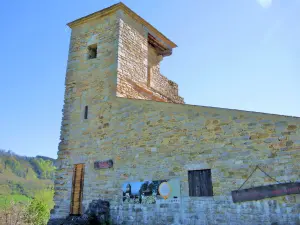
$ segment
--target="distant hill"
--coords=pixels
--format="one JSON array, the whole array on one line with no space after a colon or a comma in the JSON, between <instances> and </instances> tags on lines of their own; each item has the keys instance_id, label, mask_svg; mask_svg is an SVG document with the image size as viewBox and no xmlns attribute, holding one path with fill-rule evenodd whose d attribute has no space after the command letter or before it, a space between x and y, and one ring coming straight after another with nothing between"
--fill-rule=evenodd
<instances>
[{"instance_id":1,"label":"distant hill","mask_svg":"<svg viewBox=\"0 0 300 225\"><path fill-rule=\"evenodd\" d=\"M55 163L55 159L49 157L43 156L41 156L37 155L36 158L40 158L47 161L47 160L53 162L53 165Z\"/></svg>"},{"instance_id":2,"label":"distant hill","mask_svg":"<svg viewBox=\"0 0 300 225\"><path fill-rule=\"evenodd\" d=\"M54 165L55 159L43 156L31 157L21 156L14 153L12 151L0 150L0 207L4 205L5 199L13 199L19 201L23 201L32 198L40 193L45 193L49 192L53 193L53 186L55 167Z\"/></svg>"}]
</instances>

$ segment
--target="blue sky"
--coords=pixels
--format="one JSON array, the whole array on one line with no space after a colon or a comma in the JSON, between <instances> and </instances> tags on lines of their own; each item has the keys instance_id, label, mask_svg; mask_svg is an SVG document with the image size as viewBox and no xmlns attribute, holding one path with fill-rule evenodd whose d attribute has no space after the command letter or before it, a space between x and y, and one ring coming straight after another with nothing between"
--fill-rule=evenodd
<instances>
[{"instance_id":1,"label":"blue sky","mask_svg":"<svg viewBox=\"0 0 300 225\"><path fill-rule=\"evenodd\" d=\"M288 115L300 116L300 28L299 24L300 0L262 0L272 4L261 4L256 0L145 0L141 1L131 0L123 0L124 3L153 25L178 45L171 56L164 59L162 63L162 74L179 84L180 95L184 97L187 104L219 107ZM39 154L56 158L61 124L64 89L64 82L70 33L66 23L111 5L119 1L97 0L78 1L74 0L60 0L44 1L33 0L21 1L3 1L0 8L1 42L0 63L1 67L0 96L1 107L0 114L0 148L12 150L18 154L32 156Z\"/></svg>"}]
</instances>

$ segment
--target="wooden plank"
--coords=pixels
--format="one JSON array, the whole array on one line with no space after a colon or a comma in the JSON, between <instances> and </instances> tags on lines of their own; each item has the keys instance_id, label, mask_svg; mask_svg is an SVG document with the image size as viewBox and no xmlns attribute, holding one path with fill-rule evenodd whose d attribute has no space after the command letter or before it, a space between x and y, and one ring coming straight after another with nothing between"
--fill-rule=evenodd
<instances>
[{"instance_id":1,"label":"wooden plank","mask_svg":"<svg viewBox=\"0 0 300 225\"><path fill-rule=\"evenodd\" d=\"M211 170L208 170L207 173L207 186L208 194L207 192L208 196L213 196L213 190L212 181Z\"/></svg>"},{"instance_id":2,"label":"wooden plank","mask_svg":"<svg viewBox=\"0 0 300 225\"><path fill-rule=\"evenodd\" d=\"M82 202L81 204L82 199L83 189L83 184L84 168L84 164L78 164L74 166L73 175L72 191L72 195L70 213L76 215L81 214Z\"/></svg>"},{"instance_id":3,"label":"wooden plank","mask_svg":"<svg viewBox=\"0 0 300 225\"><path fill-rule=\"evenodd\" d=\"M202 170L198 172L199 180L200 178L199 187L199 196L206 196L207 191L206 188L207 190L206 184L207 180L206 182L206 172Z\"/></svg>"},{"instance_id":4,"label":"wooden plank","mask_svg":"<svg viewBox=\"0 0 300 225\"><path fill-rule=\"evenodd\" d=\"M81 188L80 204L80 210L79 212L81 215L82 211L82 203L81 205L83 194L83 189L84 175L84 167L82 167L81 176L81 185L80 190Z\"/></svg>"},{"instance_id":5,"label":"wooden plank","mask_svg":"<svg viewBox=\"0 0 300 225\"><path fill-rule=\"evenodd\" d=\"M192 196L213 196L212 182L211 177L211 170L209 169L205 170L198 170L190 171L188 172L189 190L189 195Z\"/></svg>"},{"instance_id":6,"label":"wooden plank","mask_svg":"<svg viewBox=\"0 0 300 225\"><path fill-rule=\"evenodd\" d=\"M194 171L195 187L195 196L202 196L202 195L203 189L202 191L201 187L203 180L201 175L201 171Z\"/></svg>"},{"instance_id":7,"label":"wooden plank","mask_svg":"<svg viewBox=\"0 0 300 225\"><path fill-rule=\"evenodd\" d=\"M189 191L189 196L193 196L193 188L192 175L192 171L188 171L188 177Z\"/></svg>"},{"instance_id":8,"label":"wooden plank","mask_svg":"<svg viewBox=\"0 0 300 225\"><path fill-rule=\"evenodd\" d=\"M287 195L294 194L300 194L300 182L292 182L290 183L284 183L272 185L262 186L247 189L239 190L232 191L232 198L234 203L255 200L259 200L261 199L274 197Z\"/></svg>"}]
</instances>

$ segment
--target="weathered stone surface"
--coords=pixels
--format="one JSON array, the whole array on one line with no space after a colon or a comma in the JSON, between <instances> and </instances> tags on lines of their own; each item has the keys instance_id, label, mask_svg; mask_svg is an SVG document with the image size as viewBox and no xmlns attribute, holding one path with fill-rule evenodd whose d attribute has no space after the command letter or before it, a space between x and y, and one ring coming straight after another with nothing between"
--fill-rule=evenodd
<instances>
[{"instance_id":1,"label":"weathered stone surface","mask_svg":"<svg viewBox=\"0 0 300 225\"><path fill-rule=\"evenodd\" d=\"M151 100L176 103L184 103L183 98L178 95L178 85L174 82L169 80L164 76L160 74L160 62L162 58L148 42L148 33L143 30L143 26L135 21L126 14L120 19L119 26L118 62L117 91L116 96L121 97L136 99Z\"/></svg>"},{"instance_id":2,"label":"weathered stone surface","mask_svg":"<svg viewBox=\"0 0 300 225\"><path fill-rule=\"evenodd\" d=\"M300 162L300 119L292 117L179 104L184 102L178 95L178 87L159 74L159 58L147 42L147 29L128 11L119 10L114 13L92 19L73 27L67 68L65 98L58 156L54 199L56 207L51 214L51 221L60 221L69 215L70 209L73 170L74 164L85 163L83 191L83 212L87 211L93 200L101 199L110 202L110 215L115 224L279 224L299 224L300 207L298 196L293 195L236 204L232 202L230 192L240 188L257 164L278 181L299 181ZM130 205L122 202L122 184L127 181L156 180L179 177L181 192L180 204ZM188 170L211 169L214 197L189 197ZM273 180L260 171L256 171L243 188L274 184ZM113 159L113 168L97 170L93 167L95 161L104 161ZM87 46L97 43L97 58L87 60ZM149 62L153 67L153 78L148 86L147 69ZM89 106L88 119L84 119L84 107ZM165 102L157 102L158 98Z\"/></svg>"}]
</instances>

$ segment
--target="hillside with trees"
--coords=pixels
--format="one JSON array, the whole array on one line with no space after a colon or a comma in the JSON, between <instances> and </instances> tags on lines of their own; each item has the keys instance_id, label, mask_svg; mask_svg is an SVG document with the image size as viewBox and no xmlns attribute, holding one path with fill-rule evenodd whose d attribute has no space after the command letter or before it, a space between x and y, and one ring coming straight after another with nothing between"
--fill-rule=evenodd
<instances>
[{"instance_id":1,"label":"hillside with trees","mask_svg":"<svg viewBox=\"0 0 300 225\"><path fill-rule=\"evenodd\" d=\"M21 156L14 153L12 151L0 150L0 209L2 209L11 203L12 200L17 203L27 203L36 198L41 199L46 203L50 210L53 206L53 185L55 168L54 164L55 160L48 157L40 156L35 157L31 157Z\"/></svg>"}]
</instances>

